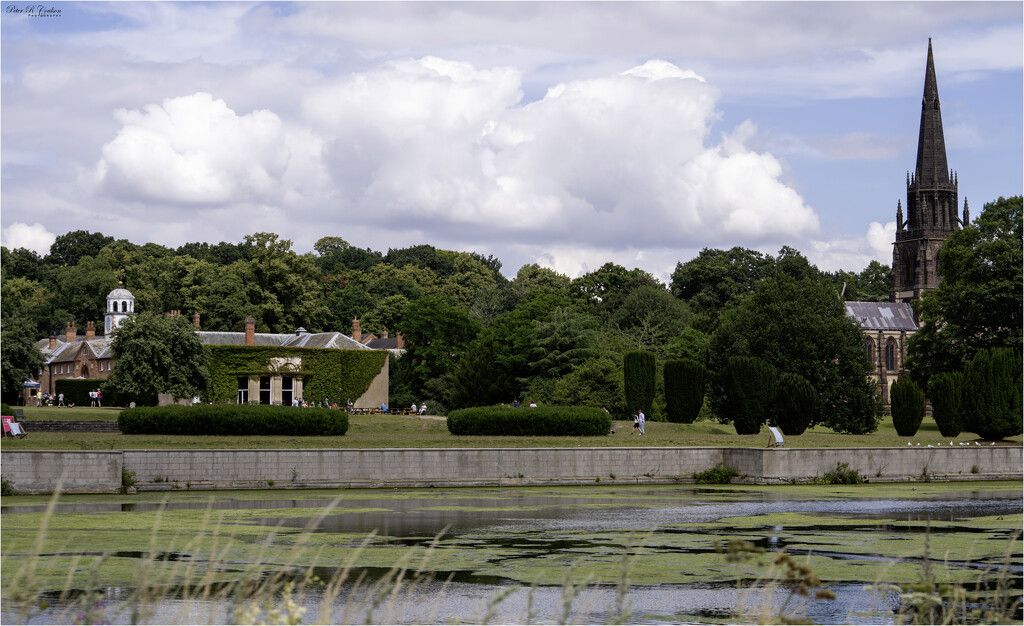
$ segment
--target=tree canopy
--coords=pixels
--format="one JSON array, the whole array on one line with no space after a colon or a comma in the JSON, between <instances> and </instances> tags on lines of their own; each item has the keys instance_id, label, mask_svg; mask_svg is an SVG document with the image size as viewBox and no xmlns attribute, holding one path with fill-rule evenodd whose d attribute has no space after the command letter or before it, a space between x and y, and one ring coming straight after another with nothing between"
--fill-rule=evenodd
<instances>
[{"instance_id":1,"label":"tree canopy","mask_svg":"<svg viewBox=\"0 0 1024 626\"><path fill-rule=\"evenodd\" d=\"M956 231L946 240L939 253L938 270L942 279L937 289L926 293L916 305L922 328L910 338L908 350L908 369L923 388L931 375L944 372L963 372L978 350L1005 347L1020 349L1022 342L1022 321L1024 270L1024 244L1022 240L1022 196L988 202L971 225Z\"/></svg>"}]
</instances>

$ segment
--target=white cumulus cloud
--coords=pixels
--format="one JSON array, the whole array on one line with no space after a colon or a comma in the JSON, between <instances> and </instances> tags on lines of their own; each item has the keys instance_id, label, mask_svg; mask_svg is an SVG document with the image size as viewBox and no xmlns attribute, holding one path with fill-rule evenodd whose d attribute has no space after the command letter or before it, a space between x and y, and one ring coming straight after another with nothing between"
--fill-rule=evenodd
<instances>
[{"instance_id":1,"label":"white cumulus cloud","mask_svg":"<svg viewBox=\"0 0 1024 626\"><path fill-rule=\"evenodd\" d=\"M755 129L747 122L716 144L708 143L709 127L720 117L715 105L720 92L695 73L658 59L610 76L567 81L551 87L543 98L523 105L520 72L513 68L478 69L467 63L429 57L394 61L325 86L304 100L305 120L325 136L325 165L349 211L408 226L455 230L480 241L588 242L606 249L653 246L689 246L741 238L750 242L779 235L804 236L818 232L818 216L796 192L781 181L783 166L774 156L747 147Z\"/></svg>"},{"instance_id":2,"label":"white cumulus cloud","mask_svg":"<svg viewBox=\"0 0 1024 626\"><path fill-rule=\"evenodd\" d=\"M2 229L2 245L11 250L19 248L25 248L33 251L43 256L49 253L50 247L55 241L56 235L50 232L40 223L29 224L18 222Z\"/></svg>"},{"instance_id":3,"label":"white cumulus cloud","mask_svg":"<svg viewBox=\"0 0 1024 626\"><path fill-rule=\"evenodd\" d=\"M150 104L143 111L119 109L114 116L122 125L116 137L104 146L94 174L102 192L119 198L185 204L219 204L252 200L274 200L282 191L282 179L288 167L290 157L281 120L273 112L258 110L246 115L238 115L223 101L201 92L188 96L165 99L161 105Z\"/></svg>"}]
</instances>

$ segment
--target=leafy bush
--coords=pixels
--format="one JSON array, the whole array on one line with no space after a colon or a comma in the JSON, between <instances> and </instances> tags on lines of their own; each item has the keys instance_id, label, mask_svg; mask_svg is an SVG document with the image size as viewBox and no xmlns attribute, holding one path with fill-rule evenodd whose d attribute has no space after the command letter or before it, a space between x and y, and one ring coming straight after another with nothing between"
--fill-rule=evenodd
<instances>
[{"instance_id":1,"label":"leafy bush","mask_svg":"<svg viewBox=\"0 0 1024 626\"><path fill-rule=\"evenodd\" d=\"M813 416L818 394L808 380L797 374L784 373L779 376L775 402L775 419L782 432L786 435L797 436L803 433L810 424Z\"/></svg>"},{"instance_id":2,"label":"leafy bush","mask_svg":"<svg viewBox=\"0 0 1024 626\"><path fill-rule=\"evenodd\" d=\"M603 410L593 407L549 406L511 408L507 407L493 406L461 409L450 412L447 418L448 430L455 435L524 436L600 436L609 434L612 422L611 416Z\"/></svg>"},{"instance_id":3,"label":"leafy bush","mask_svg":"<svg viewBox=\"0 0 1024 626\"><path fill-rule=\"evenodd\" d=\"M102 384L107 381L104 379L60 379L55 382L55 394L63 393L65 404L73 403L77 406L90 406L90 401L89 392L100 389ZM105 402L106 397L102 398Z\"/></svg>"},{"instance_id":4,"label":"leafy bush","mask_svg":"<svg viewBox=\"0 0 1024 626\"><path fill-rule=\"evenodd\" d=\"M667 361L664 366L664 378L666 410L669 421L679 423L693 423L697 417L703 405L708 376L708 370L701 364L691 359Z\"/></svg>"},{"instance_id":5,"label":"leafy bush","mask_svg":"<svg viewBox=\"0 0 1024 626\"><path fill-rule=\"evenodd\" d=\"M625 353L623 363L624 391L627 412L631 413L640 408L648 416L652 416L652 407L656 390L656 367L654 355L649 352L635 351Z\"/></svg>"},{"instance_id":6,"label":"leafy bush","mask_svg":"<svg viewBox=\"0 0 1024 626\"><path fill-rule=\"evenodd\" d=\"M893 384L890 390L890 397L891 411L894 427L898 435L908 437L914 436L917 432L924 417L926 402L924 393L917 384L910 377L902 377Z\"/></svg>"},{"instance_id":7,"label":"leafy bush","mask_svg":"<svg viewBox=\"0 0 1024 626\"><path fill-rule=\"evenodd\" d=\"M694 479L697 484L729 484L734 477L738 475L738 471L734 468L727 466L721 462L713 468L700 472L694 473Z\"/></svg>"},{"instance_id":8,"label":"leafy bush","mask_svg":"<svg viewBox=\"0 0 1024 626\"><path fill-rule=\"evenodd\" d=\"M730 357L723 372L725 396L724 408L726 415L733 420L737 434L758 434L762 425L767 419L769 410L774 400L778 376L775 367L757 357Z\"/></svg>"},{"instance_id":9,"label":"leafy bush","mask_svg":"<svg viewBox=\"0 0 1024 626\"><path fill-rule=\"evenodd\" d=\"M814 481L817 484L861 484L866 482L861 474L855 470L849 470L849 463L837 463L836 468L825 473L823 477Z\"/></svg>"},{"instance_id":10,"label":"leafy bush","mask_svg":"<svg viewBox=\"0 0 1024 626\"><path fill-rule=\"evenodd\" d=\"M1010 348L997 348L980 350L969 365L964 377L961 412L964 418L965 428L985 439L997 440L1022 433L1022 365L1020 352Z\"/></svg>"},{"instance_id":11,"label":"leafy bush","mask_svg":"<svg viewBox=\"0 0 1024 626\"><path fill-rule=\"evenodd\" d=\"M346 433L349 425L347 412L322 408L301 408L271 405L200 405L188 406L173 405L161 407L140 407L121 411L117 425L123 434L206 435L278 435L301 436L340 436Z\"/></svg>"},{"instance_id":12,"label":"leafy bush","mask_svg":"<svg viewBox=\"0 0 1024 626\"><path fill-rule=\"evenodd\" d=\"M964 377L962 373L942 373L932 376L928 383L928 396L932 404L934 420L938 426L941 434L945 437L956 437L962 432L963 424L960 408L962 386Z\"/></svg>"},{"instance_id":13,"label":"leafy bush","mask_svg":"<svg viewBox=\"0 0 1024 626\"><path fill-rule=\"evenodd\" d=\"M7 416L13 416L14 414L12 407L6 403L0 403L0 414Z\"/></svg>"}]
</instances>

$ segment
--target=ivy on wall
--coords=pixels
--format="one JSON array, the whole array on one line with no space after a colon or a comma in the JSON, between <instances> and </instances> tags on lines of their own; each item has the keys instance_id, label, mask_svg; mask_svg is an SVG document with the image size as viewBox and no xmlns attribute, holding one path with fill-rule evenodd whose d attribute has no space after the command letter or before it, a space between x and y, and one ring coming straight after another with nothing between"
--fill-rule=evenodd
<instances>
[{"instance_id":1,"label":"ivy on wall","mask_svg":"<svg viewBox=\"0 0 1024 626\"><path fill-rule=\"evenodd\" d=\"M209 345L204 347L207 353L211 385L207 391L208 397L203 399L217 403L232 403L236 401L239 376L248 378L286 373L285 370L271 369L271 358L300 357L302 362L301 370L290 373L303 376L303 397L309 400L319 400L326 396L333 403L344 404L349 397L353 402L364 393L384 366L388 355L388 351L305 348L270 346L233 346Z\"/></svg>"}]
</instances>

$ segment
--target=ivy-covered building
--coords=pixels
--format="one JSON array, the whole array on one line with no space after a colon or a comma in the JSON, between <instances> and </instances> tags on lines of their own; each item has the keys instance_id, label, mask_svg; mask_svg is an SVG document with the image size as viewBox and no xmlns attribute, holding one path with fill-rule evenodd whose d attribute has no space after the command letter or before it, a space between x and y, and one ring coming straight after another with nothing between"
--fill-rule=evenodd
<instances>
[{"instance_id":1,"label":"ivy-covered building","mask_svg":"<svg viewBox=\"0 0 1024 626\"><path fill-rule=\"evenodd\" d=\"M376 338L361 342L340 332L310 333L301 327L292 334L255 333L255 319L245 318L243 331L235 332L201 331L199 314L194 314L192 320L196 334L207 352L209 373L213 382L204 399L209 401L289 405L296 401L321 402L324 398L341 406L350 401L356 408L372 408L388 402L389 388L388 354L402 352L400 339ZM126 318L135 314L134 296L120 285L108 295L103 335L97 335L94 323L88 322L84 336L79 334L74 322L68 322L64 336L54 335L35 343L46 359L37 385L26 385L25 404L35 404L37 395L43 393L57 394L56 381L66 379L95 380L97 387L109 377L115 363L111 348L111 334Z\"/></svg>"}]
</instances>

